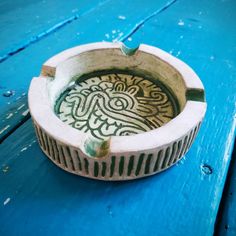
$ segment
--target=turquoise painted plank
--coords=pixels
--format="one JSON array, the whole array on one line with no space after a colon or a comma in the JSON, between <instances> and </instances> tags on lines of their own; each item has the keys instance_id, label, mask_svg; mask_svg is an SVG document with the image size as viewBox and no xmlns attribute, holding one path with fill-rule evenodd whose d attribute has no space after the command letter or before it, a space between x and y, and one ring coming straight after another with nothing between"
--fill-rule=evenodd
<instances>
[{"instance_id":1,"label":"turquoise painted plank","mask_svg":"<svg viewBox=\"0 0 236 236\"><path fill-rule=\"evenodd\" d=\"M172 224L172 230L178 235L189 234L198 235L212 235L214 231L214 225L218 210L231 157L232 150L235 137L236 113L236 30L235 26L236 12L236 5L235 1L216 1L179 1L165 12L165 14L161 14L156 18L151 20L140 29L132 38L133 45L139 43L141 38L144 43L160 47L178 57L188 63L198 74L204 83L206 91L206 98L208 105L207 114L196 143L187 155L184 161L185 171L181 185L182 189L178 193L174 200L167 203L164 201L158 203L162 205L166 204L164 215L161 209L157 209L156 214L162 214L162 219L156 223L156 227L166 226L167 228L171 221L165 221L169 213L175 209L180 209L174 213L177 220L186 217L187 221L185 221L181 224ZM199 174L199 170L207 173L204 177ZM184 201L181 195L184 194ZM234 217L233 214L228 217Z\"/></svg>"},{"instance_id":2,"label":"turquoise painted plank","mask_svg":"<svg viewBox=\"0 0 236 236\"><path fill-rule=\"evenodd\" d=\"M143 42L158 46L170 52L184 60L192 66L200 76L206 88L208 105L207 115L196 141L184 159L176 166L162 173L152 177L136 181L112 183L107 183L85 179L66 173L55 166L45 158L35 141L35 137L30 119L3 142L0 146L2 172L0 172L0 182L3 183L0 189L0 211L1 225L0 230L1 234L23 234L27 235L34 231L36 235L49 235L53 234L70 235L74 234L85 235L186 235L212 235L217 212L231 156L233 140L235 135L235 79L236 75L235 64L235 28L233 24L235 6L233 1L205 1L191 2L186 0L177 2L163 12L148 21L133 34L128 41L132 46ZM59 31L63 35L70 32L71 25ZM38 50L42 50L43 41L37 43ZM99 32L94 32L96 38L101 40ZM128 33L134 29L135 25L127 28ZM85 42L86 35L82 34L81 41ZM48 41L43 43L51 46L53 41ZM112 35L110 31L105 31L100 34L108 33ZM219 22L220 18L225 20Z\"/></svg>"},{"instance_id":3,"label":"turquoise painted plank","mask_svg":"<svg viewBox=\"0 0 236 236\"><path fill-rule=\"evenodd\" d=\"M5 107L4 106L2 112L1 110L0 121L0 144L23 123L30 118L30 116L27 99L27 95L26 93L22 93L22 95L16 98L16 100L12 103Z\"/></svg>"},{"instance_id":4,"label":"turquoise painted plank","mask_svg":"<svg viewBox=\"0 0 236 236\"><path fill-rule=\"evenodd\" d=\"M236 235L236 149L234 149L233 155L230 166L229 174L228 174L226 186L223 197L222 196L221 207L221 211L219 215L218 230L219 230L216 235L223 236L232 236ZM235 144L234 148L236 147L236 145Z\"/></svg>"},{"instance_id":5,"label":"turquoise painted plank","mask_svg":"<svg viewBox=\"0 0 236 236\"><path fill-rule=\"evenodd\" d=\"M0 63L0 71L1 75L0 80L0 93L7 96L0 96L0 110L2 111L0 114L0 141L9 135L25 118L21 113L17 113L6 120L6 114L11 113L11 109L18 108L15 100L28 90L29 83L33 76L39 75L41 66L48 58L61 51L74 46L85 43L104 40L111 41L127 35L136 25L148 17L153 16L167 6L167 0L162 0L150 2L150 4L144 5L142 1L139 0L133 1L128 4L124 0L119 2L119 6L118 7L116 1L107 1L88 12L72 22L61 28L34 44L29 45L26 49ZM23 104L19 104L19 107L24 104L27 106L27 102L22 100ZM10 97L8 91L13 91Z\"/></svg>"},{"instance_id":6,"label":"turquoise painted plank","mask_svg":"<svg viewBox=\"0 0 236 236\"><path fill-rule=\"evenodd\" d=\"M4 60L10 56L22 50L30 44L39 40L47 35L51 32L77 19L82 15L91 11L98 6L104 4L107 0L94 0L86 1L72 0L68 1L38 0L17 0L13 1L3 0L0 3L0 52L0 61Z\"/></svg>"}]
</instances>

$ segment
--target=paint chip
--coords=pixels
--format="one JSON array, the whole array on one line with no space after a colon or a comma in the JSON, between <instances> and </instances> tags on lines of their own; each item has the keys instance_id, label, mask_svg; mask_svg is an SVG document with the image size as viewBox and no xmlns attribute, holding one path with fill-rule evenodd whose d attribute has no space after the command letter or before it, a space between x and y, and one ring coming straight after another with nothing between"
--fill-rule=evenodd
<instances>
[{"instance_id":1,"label":"paint chip","mask_svg":"<svg viewBox=\"0 0 236 236\"><path fill-rule=\"evenodd\" d=\"M111 36L107 33L106 32L105 36L108 40L110 37Z\"/></svg>"},{"instance_id":2,"label":"paint chip","mask_svg":"<svg viewBox=\"0 0 236 236\"><path fill-rule=\"evenodd\" d=\"M120 16L119 14L118 19L123 20L127 19L126 18L125 16L121 15Z\"/></svg>"},{"instance_id":3,"label":"paint chip","mask_svg":"<svg viewBox=\"0 0 236 236\"><path fill-rule=\"evenodd\" d=\"M29 109L28 109L23 112L22 113L23 116L25 116L29 113Z\"/></svg>"},{"instance_id":4,"label":"paint chip","mask_svg":"<svg viewBox=\"0 0 236 236\"><path fill-rule=\"evenodd\" d=\"M21 152L23 152L27 150L27 147L23 147L20 151Z\"/></svg>"},{"instance_id":5,"label":"paint chip","mask_svg":"<svg viewBox=\"0 0 236 236\"><path fill-rule=\"evenodd\" d=\"M176 55L178 57L181 53L181 51L178 51Z\"/></svg>"},{"instance_id":6,"label":"paint chip","mask_svg":"<svg viewBox=\"0 0 236 236\"><path fill-rule=\"evenodd\" d=\"M128 37L128 41L132 41L132 38L130 37Z\"/></svg>"},{"instance_id":7,"label":"paint chip","mask_svg":"<svg viewBox=\"0 0 236 236\"><path fill-rule=\"evenodd\" d=\"M10 96L14 95L14 91L13 90L9 90L3 93L4 98L5 97L12 97Z\"/></svg>"},{"instance_id":8,"label":"paint chip","mask_svg":"<svg viewBox=\"0 0 236 236\"><path fill-rule=\"evenodd\" d=\"M116 30L112 30L112 34L115 34L116 32Z\"/></svg>"},{"instance_id":9,"label":"paint chip","mask_svg":"<svg viewBox=\"0 0 236 236\"><path fill-rule=\"evenodd\" d=\"M184 26L185 23L184 22L181 18L178 23L179 26Z\"/></svg>"},{"instance_id":10,"label":"paint chip","mask_svg":"<svg viewBox=\"0 0 236 236\"><path fill-rule=\"evenodd\" d=\"M9 125L5 126L1 131L0 129L0 134L1 134L5 131L11 126Z\"/></svg>"},{"instance_id":11,"label":"paint chip","mask_svg":"<svg viewBox=\"0 0 236 236\"><path fill-rule=\"evenodd\" d=\"M22 109L25 105L26 104L22 104L21 106L16 109L18 110Z\"/></svg>"},{"instance_id":12,"label":"paint chip","mask_svg":"<svg viewBox=\"0 0 236 236\"><path fill-rule=\"evenodd\" d=\"M213 172L213 170L211 166L206 164L202 164L204 165L201 165L201 170L203 173L203 174L207 175L211 175Z\"/></svg>"},{"instance_id":13,"label":"paint chip","mask_svg":"<svg viewBox=\"0 0 236 236\"><path fill-rule=\"evenodd\" d=\"M8 172L9 170L9 166L4 166L2 170L4 173Z\"/></svg>"},{"instance_id":14,"label":"paint chip","mask_svg":"<svg viewBox=\"0 0 236 236\"><path fill-rule=\"evenodd\" d=\"M11 199L9 198L7 198L4 202L3 204L5 205L9 203Z\"/></svg>"},{"instance_id":15,"label":"paint chip","mask_svg":"<svg viewBox=\"0 0 236 236\"><path fill-rule=\"evenodd\" d=\"M6 118L7 119L11 118L13 115L13 113L9 113Z\"/></svg>"}]
</instances>

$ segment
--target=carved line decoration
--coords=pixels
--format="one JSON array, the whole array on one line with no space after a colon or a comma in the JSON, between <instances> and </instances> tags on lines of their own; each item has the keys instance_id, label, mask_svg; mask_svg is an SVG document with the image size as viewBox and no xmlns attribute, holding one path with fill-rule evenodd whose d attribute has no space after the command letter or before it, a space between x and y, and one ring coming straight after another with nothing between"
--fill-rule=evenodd
<instances>
[{"instance_id":1,"label":"carved line decoration","mask_svg":"<svg viewBox=\"0 0 236 236\"><path fill-rule=\"evenodd\" d=\"M121 73L109 73L102 75L92 76L84 80L78 79L75 84L64 92L56 103L55 112L61 120L72 127L82 131L88 133L98 140L103 140L113 136L132 135L158 128L172 119L177 115L175 100L169 91L158 83L156 83L152 80L123 72Z\"/></svg>"}]
</instances>

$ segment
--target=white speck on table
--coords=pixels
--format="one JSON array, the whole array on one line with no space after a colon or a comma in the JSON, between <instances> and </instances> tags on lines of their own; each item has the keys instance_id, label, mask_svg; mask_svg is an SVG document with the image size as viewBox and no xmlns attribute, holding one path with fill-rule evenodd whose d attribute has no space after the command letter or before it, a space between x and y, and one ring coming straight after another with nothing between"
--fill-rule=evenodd
<instances>
[{"instance_id":1,"label":"white speck on table","mask_svg":"<svg viewBox=\"0 0 236 236\"><path fill-rule=\"evenodd\" d=\"M4 202L3 204L5 205L9 203L11 199L9 198L7 198Z\"/></svg>"},{"instance_id":2,"label":"white speck on table","mask_svg":"<svg viewBox=\"0 0 236 236\"><path fill-rule=\"evenodd\" d=\"M184 22L181 18L178 23L179 26L184 26L185 23Z\"/></svg>"},{"instance_id":3,"label":"white speck on table","mask_svg":"<svg viewBox=\"0 0 236 236\"><path fill-rule=\"evenodd\" d=\"M118 19L123 20L127 19L126 18L125 16L121 15L120 16L119 14Z\"/></svg>"}]
</instances>

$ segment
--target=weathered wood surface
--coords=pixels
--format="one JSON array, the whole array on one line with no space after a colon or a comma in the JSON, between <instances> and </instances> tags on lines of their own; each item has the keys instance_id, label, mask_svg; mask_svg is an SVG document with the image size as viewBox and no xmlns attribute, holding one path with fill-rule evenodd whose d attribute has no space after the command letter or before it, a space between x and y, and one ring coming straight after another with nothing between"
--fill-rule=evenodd
<instances>
[{"instance_id":1,"label":"weathered wood surface","mask_svg":"<svg viewBox=\"0 0 236 236\"><path fill-rule=\"evenodd\" d=\"M236 145L235 145L230 167L224 192L222 197L220 210L218 214L218 219L216 231L216 236L224 236L224 235L228 236L232 236L236 235L236 158L236 148L235 150Z\"/></svg>"},{"instance_id":2,"label":"weathered wood surface","mask_svg":"<svg viewBox=\"0 0 236 236\"><path fill-rule=\"evenodd\" d=\"M89 2L84 0L80 1L79 0L61 1L56 2L52 0L34 0L36 1L26 0L25 1L19 0L13 1L3 0L0 3L0 32L1 30L0 39L0 61L4 61L18 52L22 50L58 29L88 13L91 12L99 6L107 2L109 0L90 0Z\"/></svg>"},{"instance_id":3,"label":"weathered wood surface","mask_svg":"<svg viewBox=\"0 0 236 236\"><path fill-rule=\"evenodd\" d=\"M37 75L44 60L63 49L82 43L105 40L122 39L130 46L146 43L159 47L182 59L195 69L205 85L208 105L207 115L197 138L191 149L183 160L176 166L158 175L137 181L110 183L91 180L65 173L47 160L37 144L33 128L30 119L4 140L0 146L1 159L0 186L0 233L4 235L30 234L43 235L55 234L68 235L76 234L87 235L212 235L230 161L235 133L236 46L235 1L192 1L182 0L166 6L167 1L152 1L148 4L141 1L119 1L119 5L114 1L108 1L91 12L63 27L1 63L0 68L1 75L0 82L5 89L15 91L15 98L27 90L31 77ZM1 97L0 106L7 111L7 97Z\"/></svg>"}]
</instances>

